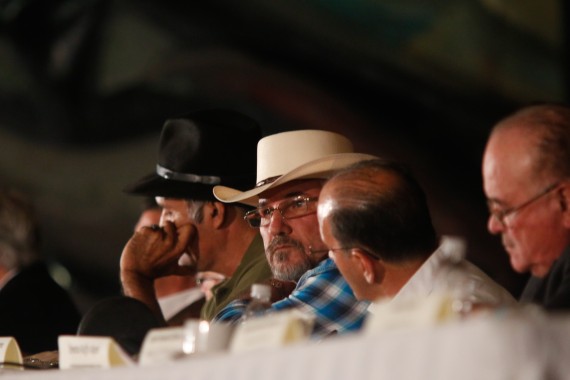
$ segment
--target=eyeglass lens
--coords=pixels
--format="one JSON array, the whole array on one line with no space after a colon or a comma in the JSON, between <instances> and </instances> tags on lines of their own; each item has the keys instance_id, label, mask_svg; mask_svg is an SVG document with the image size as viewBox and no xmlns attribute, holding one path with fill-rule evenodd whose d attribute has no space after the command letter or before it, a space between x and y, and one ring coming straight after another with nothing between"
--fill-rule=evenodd
<instances>
[{"instance_id":1,"label":"eyeglass lens","mask_svg":"<svg viewBox=\"0 0 570 380\"><path fill-rule=\"evenodd\" d=\"M260 208L249 212L245 215L245 218L252 227L262 227L267 226L270 222L271 218L276 210L280 212L281 216L285 219L291 219L303 216L311 213L316 212L316 203L317 197L307 197L299 196L292 199L285 200L276 206Z\"/></svg>"}]
</instances>

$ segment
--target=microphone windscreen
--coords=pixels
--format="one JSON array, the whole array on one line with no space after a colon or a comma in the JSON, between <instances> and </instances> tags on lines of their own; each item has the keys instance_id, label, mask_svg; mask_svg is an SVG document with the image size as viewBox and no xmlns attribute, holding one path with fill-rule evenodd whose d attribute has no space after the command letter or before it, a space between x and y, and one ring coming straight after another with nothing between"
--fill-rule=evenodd
<instances>
[{"instance_id":1,"label":"microphone windscreen","mask_svg":"<svg viewBox=\"0 0 570 380\"><path fill-rule=\"evenodd\" d=\"M118 296L105 299L97 303L85 314L80 322L76 335L93 336L102 336L111 337L130 355L135 355L139 353L144 339L148 331L153 328L164 327L145 304L131 297Z\"/></svg>"}]
</instances>

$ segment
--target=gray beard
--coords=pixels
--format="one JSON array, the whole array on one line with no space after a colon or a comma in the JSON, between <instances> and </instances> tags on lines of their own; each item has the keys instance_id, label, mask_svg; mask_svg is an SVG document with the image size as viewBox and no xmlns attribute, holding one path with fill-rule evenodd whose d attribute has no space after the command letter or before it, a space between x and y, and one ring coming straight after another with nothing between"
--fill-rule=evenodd
<instances>
[{"instance_id":1,"label":"gray beard","mask_svg":"<svg viewBox=\"0 0 570 380\"><path fill-rule=\"evenodd\" d=\"M304 273L311 269L311 267L308 262L303 262L302 265L295 265L282 264L277 266L272 264L271 268L274 278L284 281L290 281L297 282L301 277Z\"/></svg>"},{"instance_id":2,"label":"gray beard","mask_svg":"<svg viewBox=\"0 0 570 380\"><path fill-rule=\"evenodd\" d=\"M303 246L298 242L285 236L279 236L274 238L267 249L268 257L270 258L269 262L274 278L284 281L292 281L297 282L304 273L313 268L313 266ZM303 259L301 262L294 265L286 263L290 253L278 252L274 252L274 247L284 243L291 244L300 252Z\"/></svg>"}]
</instances>

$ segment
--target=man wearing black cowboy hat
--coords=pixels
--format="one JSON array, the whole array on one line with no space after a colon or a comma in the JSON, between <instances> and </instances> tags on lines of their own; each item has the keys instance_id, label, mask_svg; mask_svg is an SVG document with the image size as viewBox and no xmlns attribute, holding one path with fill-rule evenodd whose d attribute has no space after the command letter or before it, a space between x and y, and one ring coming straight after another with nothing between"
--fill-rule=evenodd
<instances>
[{"instance_id":1,"label":"man wearing black cowboy hat","mask_svg":"<svg viewBox=\"0 0 570 380\"><path fill-rule=\"evenodd\" d=\"M128 193L155 197L162 208L161 226L145 227L136 232L126 245L122 253L120 266L121 280L125 295L138 299L150 307L157 316L162 319L153 286L154 279L168 275L187 275L201 271L214 271L224 275L228 278L212 289L213 297L202 307L201 318L210 319L225 305L248 289L252 283L267 281L272 275L264 255L263 243L258 233L250 228L244 218L248 208L243 204L227 205L216 200L211 192L214 185L224 185L244 188L254 180L256 163L255 148L260 136L259 126L253 119L235 111L216 109L196 111L180 118L166 120L161 134L156 171L125 189ZM186 317L197 317L191 314L177 319L181 321Z\"/></svg>"}]
</instances>

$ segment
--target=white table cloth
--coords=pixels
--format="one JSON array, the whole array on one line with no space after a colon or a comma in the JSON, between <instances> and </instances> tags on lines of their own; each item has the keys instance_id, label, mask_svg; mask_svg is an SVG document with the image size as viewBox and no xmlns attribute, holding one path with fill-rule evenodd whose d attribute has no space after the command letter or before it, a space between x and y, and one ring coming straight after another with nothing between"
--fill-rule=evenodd
<instances>
[{"instance_id":1,"label":"white table cloth","mask_svg":"<svg viewBox=\"0 0 570 380\"><path fill-rule=\"evenodd\" d=\"M0 370L0 379L77 380L142 380L151 379L174 380L178 379L239 380L277 380L392 379L470 379L477 380L510 379L525 380L570 378L570 315L542 315L518 313L496 313L492 315L483 315L465 320L427 328L402 328L366 335L338 336L319 342L311 342L280 348L236 354L227 353L198 357L192 357L179 361L152 366L123 367L110 369L87 369L27 371Z\"/></svg>"}]
</instances>

